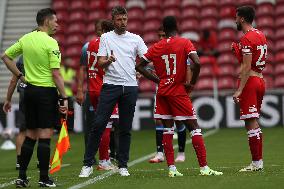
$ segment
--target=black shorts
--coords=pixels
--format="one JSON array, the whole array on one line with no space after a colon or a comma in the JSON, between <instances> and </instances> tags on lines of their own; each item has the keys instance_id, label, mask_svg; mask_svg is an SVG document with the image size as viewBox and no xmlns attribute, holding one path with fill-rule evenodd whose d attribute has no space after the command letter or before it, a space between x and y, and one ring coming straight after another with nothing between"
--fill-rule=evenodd
<instances>
[{"instance_id":1,"label":"black shorts","mask_svg":"<svg viewBox=\"0 0 284 189\"><path fill-rule=\"evenodd\" d=\"M41 87L28 84L28 85L25 89L25 94L24 98L25 108L26 128L28 129L32 129L43 128L43 129L55 127L57 122L58 116L58 96L57 89L54 87Z\"/></svg>"},{"instance_id":2,"label":"black shorts","mask_svg":"<svg viewBox=\"0 0 284 189\"><path fill-rule=\"evenodd\" d=\"M25 111L24 93L24 91L20 91L22 92L19 92L19 110L16 117L16 127L19 128L20 131L25 131L26 129Z\"/></svg>"}]
</instances>

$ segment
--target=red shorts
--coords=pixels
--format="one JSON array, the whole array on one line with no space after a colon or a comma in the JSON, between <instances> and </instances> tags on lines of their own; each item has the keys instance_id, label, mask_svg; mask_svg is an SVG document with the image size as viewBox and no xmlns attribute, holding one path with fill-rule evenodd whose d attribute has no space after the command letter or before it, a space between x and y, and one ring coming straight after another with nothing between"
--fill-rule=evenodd
<instances>
[{"instance_id":1,"label":"red shorts","mask_svg":"<svg viewBox=\"0 0 284 189\"><path fill-rule=\"evenodd\" d=\"M99 94L99 93L91 91L89 92L90 100L94 109L95 112L98 104ZM110 118L119 118L118 107L117 103L114 109Z\"/></svg>"},{"instance_id":2,"label":"red shorts","mask_svg":"<svg viewBox=\"0 0 284 189\"><path fill-rule=\"evenodd\" d=\"M243 120L251 118L259 118L260 111L262 102L265 92L265 83L263 79L256 76L250 76L240 96L240 119ZM238 87L240 83L240 79L238 82Z\"/></svg>"},{"instance_id":3,"label":"red shorts","mask_svg":"<svg viewBox=\"0 0 284 189\"><path fill-rule=\"evenodd\" d=\"M181 120L196 119L196 115L190 99L188 95L170 96L163 96L157 95L155 101L154 119L168 119Z\"/></svg>"}]
</instances>

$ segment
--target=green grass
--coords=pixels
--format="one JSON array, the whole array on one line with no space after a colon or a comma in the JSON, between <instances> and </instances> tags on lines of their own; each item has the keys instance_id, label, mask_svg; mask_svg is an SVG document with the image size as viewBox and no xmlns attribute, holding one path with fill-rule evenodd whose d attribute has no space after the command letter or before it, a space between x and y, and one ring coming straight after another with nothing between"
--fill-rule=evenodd
<instances>
[{"instance_id":1,"label":"green grass","mask_svg":"<svg viewBox=\"0 0 284 189\"><path fill-rule=\"evenodd\" d=\"M250 162L250 158L245 129L222 129L215 134L205 138L207 150L209 166L214 169L223 171L225 175L217 177L209 177L199 176L197 159L190 143L186 147L186 162L177 164L177 169L185 175L183 177L175 178L168 178L166 163L156 164L150 164L146 161L135 165L129 168L131 176L125 178L115 174L111 176L85 188L97 188L104 189L111 188L126 189L131 188L140 189L174 188L178 189L187 188L218 189L240 189L244 188L255 189L268 189L266 188L280 189L284 189L284 129L280 127L277 128L263 129L264 135L264 156L265 168L263 172L243 173L238 173L238 170ZM83 179L77 177L81 168L84 148L83 135L70 135L72 148L64 157L63 163L72 165L63 168L52 176L56 180L60 188L66 188L85 181L91 178ZM131 150L131 161L151 153L155 151L155 146L154 131L142 131L138 132L133 132ZM15 151L0 151L0 184L6 183L10 182L17 177L17 171L15 171ZM38 174L36 167L35 153L29 167L28 174L31 177L30 182L33 188L37 188ZM94 171L93 178L105 172ZM16 188L13 184L6 188Z\"/></svg>"}]
</instances>

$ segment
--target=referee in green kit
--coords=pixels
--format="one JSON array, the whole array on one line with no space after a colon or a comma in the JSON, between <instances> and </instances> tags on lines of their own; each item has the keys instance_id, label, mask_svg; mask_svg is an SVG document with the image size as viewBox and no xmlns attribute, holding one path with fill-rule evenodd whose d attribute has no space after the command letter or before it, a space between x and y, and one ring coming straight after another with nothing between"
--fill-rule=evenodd
<instances>
[{"instance_id":1,"label":"referee in green kit","mask_svg":"<svg viewBox=\"0 0 284 189\"><path fill-rule=\"evenodd\" d=\"M19 176L16 182L16 187L27 187L29 185L26 173L33 151L36 141L38 140L37 156L39 161L40 171L40 177L38 183L40 187L56 187L55 183L49 178L48 174L50 155L50 141L53 131L52 127L56 125L58 110L58 100L65 103L60 103L59 111L65 115L68 110L67 98L64 89L64 83L59 71L61 59L59 48L57 41L49 36L54 34L58 27L56 15L55 11L49 8L38 11L36 18L38 29L23 36L13 45L6 50L2 58L8 69L16 76L27 84L25 91L24 101L26 106L25 110L26 124L27 130L25 139L21 149ZM24 62L25 78L23 75L17 68L13 60L20 55L23 55ZM58 90L61 96L58 98Z\"/></svg>"}]
</instances>

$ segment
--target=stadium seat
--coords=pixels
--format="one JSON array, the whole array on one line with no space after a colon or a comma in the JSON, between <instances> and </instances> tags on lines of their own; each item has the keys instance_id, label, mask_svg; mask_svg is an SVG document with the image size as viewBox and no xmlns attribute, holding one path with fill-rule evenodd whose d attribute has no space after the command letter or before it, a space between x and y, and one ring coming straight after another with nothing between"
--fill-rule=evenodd
<instances>
[{"instance_id":1,"label":"stadium seat","mask_svg":"<svg viewBox=\"0 0 284 189\"><path fill-rule=\"evenodd\" d=\"M224 19L228 18L231 19L235 19L236 11L235 6L231 5L230 6L226 5L228 6L223 6L219 9L219 13L218 13L220 18Z\"/></svg>"},{"instance_id":2,"label":"stadium seat","mask_svg":"<svg viewBox=\"0 0 284 189\"><path fill-rule=\"evenodd\" d=\"M276 41L275 47L276 49L274 50L279 51L283 51L284 49L284 40L282 39L283 40Z\"/></svg>"},{"instance_id":3,"label":"stadium seat","mask_svg":"<svg viewBox=\"0 0 284 189\"><path fill-rule=\"evenodd\" d=\"M59 34L64 34L66 30L67 26L66 22L60 22L59 20L58 24L59 26L56 33Z\"/></svg>"},{"instance_id":4,"label":"stadium seat","mask_svg":"<svg viewBox=\"0 0 284 189\"><path fill-rule=\"evenodd\" d=\"M219 66L219 77L228 76L234 76L236 75L235 68L234 64L230 63L232 64L224 64L221 66Z\"/></svg>"},{"instance_id":5,"label":"stadium seat","mask_svg":"<svg viewBox=\"0 0 284 189\"><path fill-rule=\"evenodd\" d=\"M256 1L254 0L238 0L238 1L237 5L240 6L246 5L247 7L247 5L250 6L256 7Z\"/></svg>"},{"instance_id":6,"label":"stadium seat","mask_svg":"<svg viewBox=\"0 0 284 189\"><path fill-rule=\"evenodd\" d=\"M69 4L67 0L59 0L61 1L56 0L58 1L53 1L52 3L52 7L55 11L59 12L58 11L62 10L66 10L68 8Z\"/></svg>"},{"instance_id":7,"label":"stadium seat","mask_svg":"<svg viewBox=\"0 0 284 189\"><path fill-rule=\"evenodd\" d=\"M162 1L160 0L146 0L146 9L152 9L152 8L156 9L160 9L161 5L162 5Z\"/></svg>"},{"instance_id":8,"label":"stadium seat","mask_svg":"<svg viewBox=\"0 0 284 189\"><path fill-rule=\"evenodd\" d=\"M281 63L277 63L275 66L274 73L277 75L283 75L284 73L284 66L283 62Z\"/></svg>"},{"instance_id":9,"label":"stadium seat","mask_svg":"<svg viewBox=\"0 0 284 189\"><path fill-rule=\"evenodd\" d=\"M67 39L66 40L66 44L67 46L78 45L83 45L84 41L85 43L85 39L84 35L80 34L75 35L71 34L73 35L68 35Z\"/></svg>"},{"instance_id":10,"label":"stadium seat","mask_svg":"<svg viewBox=\"0 0 284 189\"><path fill-rule=\"evenodd\" d=\"M275 21L275 23L276 27L281 28L279 27L284 27L284 15L281 15L280 17L279 15Z\"/></svg>"},{"instance_id":11,"label":"stadium seat","mask_svg":"<svg viewBox=\"0 0 284 189\"><path fill-rule=\"evenodd\" d=\"M66 54L65 52L66 56L73 57L79 57L81 54L82 45L74 45L76 46L71 46L66 49Z\"/></svg>"},{"instance_id":12,"label":"stadium seat","mask_svg":"<svg viewBox=\"0 0 284 189\"><path fill-rule=\"evenodd\" d=\"M256 14L258 18L258 16L274 16L275 8L274 10L274 5L270 3L265 3L265 2L257 6Z\"/></svg>"},{"instance_id":13,"label":"stadium seat","mask_svg":"<svg viewBox=\"0 0 284 189\"><path fill-rule=\"evenodd\" d=\"M228 53L232 52L231 49L232 41L223 41L219 43L218 46L218 50L221 54L223 53L230 52Z\"/></svg>"},{"instance_id":14,"label":"stadium seat","mask_svg":"<svg viewBox=\"0 0 284 189\"><path fill-rule=\"evenodd\" d=\"M168 16L175 16L178 21L181 15L181 13L180 9L176 8L170 8L166 9L163 13L163 17Z\"/></svg>"},{"instance_id":15,"label":"stadium seat","mask_svg":"<svg viewBox=\"0 0 284 189\"><path fill-rule=\"evenodd\" d=\"M104 0L94 0L96 1L91 1L88 5L90 11L98 11L98 10L102 11L106 10L106 1Z\"/></svg>"},{"instance_id":16,"label":"stadium seat","mask_svg":"<svg viewBox=\"0 0 284 189\"><path fill-rule=\"evenodd\" d=\"M228 53L223 53L217 58L217 62L220 68L221 66L222 65L228 64L237 65L235 64L237 60L236 57L231 53L233 52L226 52Z\"/></svg>"},{"instance_id":17,"label":"stadium seat","mask_svg":"<svg viewBox=\"0 0 284 189\"><path fill-rule=\"evenodd\" d=\"M56 15L56 16L58 20L58 22L67 22L69 20L69 16L68 11L64 10L61 10L57 12Z\"/></svg>"},{"instance_id":18,"label":"stadium seat","mask_svg":"<svg viewBox=\"0 0 284 189\"><path fill-rule=\"evenodd\" d=\"M197 90L213 90L213 81L211 77L207 78L200 78L197 83L195 87Z\"/></svg>"},{"instance_id":19,"label":"stadium seat","mask_svg":"<svg viewBox=\"0 0 284 189\"><path fill-rule=\"evenodd\" d=\"M164 10L167 11L165 10L175 8L179 9L180 8L181 0L164 0L162 4Z\"/></svg>"},{"instance_id":20,"label":"stadium seat","mask_svg":"<svg viewBox=\"0 0 284 189\"><path fill-rule=\"evenodd\" d=\"M272 76L270 75L264 75L264 77L265 85L266 89L270 89L274 88L274 80Z\"/></svg>"},{"instance_id":21,"label":"stadium seat","mask_svg":"<svg viewBox=\"0 0 284 189\"><path fill-rule=\"evenodd\" d=\"M72 23L77 21L81 22L85 22L87 19L85 18L88 18L87 15L86 11L73 11L75 12L71 12L69 16L69 22Z\"/></svg>"},{"instance_id":22,"label":"stadium seat","mask_svg":"<svg viewBox=\"0 0 284 189\"><path fill-rule=\"evenodd\" d=\"M269 51L274 53L277 49L277 44L275 44L275 42L269 38L267 38L267 42L269 50ZM282 47L284 45L281 45L281 49ZM282 42L284 41L282 40L281 40Z\"/></svg>"},{"instance_id":23,"label":"stadium seat","mask_svg":"<svg viewBox=\"0 0 284 189\"><path fill-rule=\"evenodd\" d=\"M226 28L226 29L219 30L218 39L220 41L224 41L228 40L228 41L232 40L230 41L235 41L237 36L236 34L236 30L230 28Z\"/></svg>"},{"instance_id":24,"label":"stadium seat","mask_svg":"<svg viewBox=\"0 0 284 189\"><path fill-rule=\"evenodd\" d=\"M127 30L138 35L141 35L142 34L142 30L141 26L144 24L140 21L135 20L131 21L133 20L129 20L127 26Z\"/></svg>"},{"instance_id":25,"label":"stadium seat","mask_svg":"<svg viewBox=\"0 0 284 189\"><path fill-rule=\"evenodd\" d=\"M266 60L267 64L275 64L276 60L275 59L274 53L271 52L273 51L268 50L267 58L267 62Z\"/></svg>"},{"instance_id":26,"label":"stadium seat","mask_svg":"<svg viewBox=\"0 0 284 189\"><path fill-rule=\"evenodd\" d=\"M181 5L182 8L185 9L189 8L190 7L199 8L200 6L200 0L182 0Z\"/></svg>"},{"instance_id":27,"label":"stadium seat","mask_svg":"<svg viewBox=\"0 0 284 189\"><path fill-rule=\"evenodd\" d=\"M128 11L128 19L131 20L137 20L142 21L144 17L144 12L142 8L138 8L138 7L136 8L130 8Z\"/></svg>"},{"instance_id":28,"label":"stadium seat","mask_svg":"<svg viewBox=\"0 0 284 189\"><path fill-rule=\"evenodd\" d=\"M280 75L278 75L276 79L275 77L274 83L274 87L277 88L284 88L284 74Z\"/></svg>"},{"instance_id":29,"label":"stadium seat","mask_svg":"<svg viewBox=\"0 0 284 189\"><path fill-rule=\"evenodd\" d=\"M150 32L148 31L152 32L156 32L160 26L161 24L162 23L158 20L148 20L147 24L145 24L143 28L143 32Z\"/></svg>"},{"instance_id":30,"label":"stadium seat","mask_svg":"<svg viewBox=\"0 0 284 189\"><path fill-rule=\"evenodd\" d=\"M190 40L191 40L191 41L195 47L199 46L197 44L200 39L199 34L196 32L185 32L181 34L181 37L186 38Z\"/></svg>"},{"instance_id":31,"label":"stadium seat","mask_svg":"<svg viewBox=\"0 0 284 189\"><path fill-rule=\"evenodd\" d=\"M128 10L137 8L140 9L145 9L145 2L142 0L128 0L126 3L126 7Z\"/></svg>"},{"instance_id":32,"label":"stadium seat","mask_svg":"<svg viewBox=\"0 0 284 189\"><path fill-rule=\"evenodd\" d=\"M55 40L56 38L56 40L59 44L59 46L65 46L65 35L64 34L60 34L56 33L53 37Z\"/></svg>"},{"instance_id":33,"label":"stadium seat","mask_svg":"<svg viewBox=\"0 0 284 189\"><path fill-rule=\"evenodd\" d=\"M218 30L217 29L217 19L213 18L204 18L206 19L202 19L200 23L201 30L202 29Z\"/></svg>"},{"instance_id":34,"label":"stadium seat","mask_svg":"<svg viewBox=\"0 0 284 189\"><path fill-rule=\"evenodd\" d=\"M146 23L151 20L156 20L160 21L162 17L162 13L161 9L157 8L159 9L155 8L150 8L152 9L147 9L149 10L145 11L144 15L144 19L145 23Z\"/></svg>"},{"instance_id":35,"label":"stadium seat","mask_svg":"<svg viewBox=\"0 0 284 189\"><path fill-rule=\"evenodd\" d=\"M217 1L215 0L202 0L201 3L202 8L209 7L217 7Z\"/></svg>"},{"instance_id":36,"label":"stadium seat","mask_svg":"<svg viewBox=\"0 0 284 189\"><path fill-rule=\"evenodd\" d=\"M282 28L277 28L275 35L275 40L277 41L283 39L284 39L284 27L280 27Z\"/></svg>"},{"instance_id":37,"label":"stadium seat","mask_svg":"<svg viewBox=\"0 0 284 189\"><path fill-rule=\"evenodd\" d=\"M89 23L85 29L85 33L88 35L94 35L94 32L95 28L94 23L90 22L92 23Z\"/></svg>"},{"instance_id":38,"label":"stadium seat","mask_svg":"<svg viewBox=\"0 0 284 189\"><path fill-rule=\"evenodd\" d=\"M219 15L217 8L215 7L204 7L206 8L202 8L200 11L201 20L202 19L210 18L214 18L217 19L218 17L218 13Z\"/></svg>"},{"instance_id":39,"label":"stadium seat","mask_svg":"<svg viewBox=\"0 0 284 189\"><path fill-rule=\"evenodd\" d=\"M82 11L86 10L87 6L88 8L86 1L84 0L78 0L74 1L71 1L71 3L69 7L69 10L72 11L77 11L82 10Z\"/></svg>"},{"instance_id":40,"label":"stadium seat","mask_svg":"<svg viewBox=\"0 0 284 189\"><path fill-rule=\"evenodd\" d=\"M220 77L218 80L218 88L219 90L230 89L235 89L235 84L236 82L234 78L229 76L223 76L225 77Z\"/></svg>"},{"instance_id":41,"label":"stadium seat","mask_svg":"<svg viewBox=\"0 0 284 189\"><path fill-rule=\"evenodd\" d=\"M88 20L89 24L90 22L94 23L93 22L98 20L100 19L104 19L106 16L105 11L90 11L88 15Z\"/></svg>"},{"instance_id":42,"label":"stadium seat","mask_svg":"<svg viewBox=\"0 0 284 189\"><path fill-rule=\"evenodd\" d=\"M260 27L257 27L259 30L263 32L263 33L266 37L267 38L273 40L275 39L275 32L273 28L269 27L262 27L264 28Z\"/></svg>"},{"instance_id":43,"label":"stadium seat","mask_svg":"<svg viewBox=\"0 0 284 189\"><path fill-rule=\"evenodd\" d=\"M261 16L259 17L258 17L256 21L257 25L257 27L269 27L274 28L274 18L271 16ZM284 23L284 18L283 20L283 25Z\"/></svg>"},{"instance_id":44,"label":"stadium seat","mask_svg":"<svg viewBox=\"0 0 284 189\"><path fill-rule=\"evenodd\" d=\"M200 71L199 77L201 78L208 77L213 77L213 76L212 72L213 68L211 64L204 64L206 65L202 65Z\"/></svg>"},{"instance_id":45,"label":"stadium seat","mask_svg":"<svg viewBox=\"0 0 284 189\"><path fill-rule=\"evenodd\" d=\"M234 6L235 8L236 1L234 0L219 0L220 9L221 8L222 8L226 6Z\"/></svg>"},{"instance_id":46,"label":"stadium seat","mask_svg":"<svg viewBox=\"0 0 284 189\"><path fill-rule=\"evenodd\" d=\"M68 35L76 33L80 33L84 34L86 26L84 23L78 22L77 23L73 23L70 25L68 27L66 33L67 31Z\"/></svg>"},{"instance_id":47,"label":"stadium seat","mask_svg":"<svg viewBox=\"0 0 284 189\"><path fill-rule=\"evenodd\" d=\"M110 11L113 7L117 6L121 6L125 7L125 0L111 0L107 2L107 9Z\"/></svg>"},{"instance_id":48,"label":"stadium seat","mask_svg":"<svg viewBox=\"0 0 284 189\"><path fill-rule=\"evenodd\" d=\"M283 63L284 61L284 51L278 51L275 56L275 62L278 63Z\"/></svg>"},{"instance_id":49,"label":"stadium seat","mask_svg":"<svg viewBox=\"0 0 284 189\"><path fill-rule=\"evenodd\" d=\"M197 19L198 17L199 19L199 9L196 7L186 7L188 8L183 8L181 12L181 19L183 20L193 18Z\"/></svg>"},{"instance_id":50,"label":"stadium seat","mask_svg":"<svg viewBox=\"0 0 284 189\"><path fill-rule=\"evenodd\" d=\"M157 42L159 40L156 32L147 32L146 34L145 32L143 38L146 44L151 43L151 44Z\"/></svg>"},{"instance_id":51,"label":"stadium seat","mask_svg":"<svg viewBox=\"0 0 284 189\"><path fill-rule=\"evenodd\" d=\"M192 18L190 19L182 20L181 25L180 23L180 28L181 32L189 32L194 31L198 32L199 30L198 25L199 27L199 21L196 19L192 19Z\"/></svg>"},{"instance_id":52,"label":"stadium seat","mask_svg":"<svg viewBox=\"0 0 284 189\"><path fill-rule=\"evenodd\" d=\"M264 70L261 72L265 75L273 75L274 73L273 65L269 63L266 63L265 66Z\"/></svg>"},{"instance_id":53,"label":"stadium seat","mask_svg":"<svg viewBox=\"0 0 284 189\"><path fill-rule=\"evenodd\" d=\"M275 15L277 18L284 15L284 3L279 4L279 2L277 2L277 6L275 6Z\"/></svg>"},{"instance_id":54,"label":"stadium seat","mask_svg":"<svg viewBox=\"0 0 284 189\"><path fill-rule=\"evenodd\" d=\"M220 30L227 28L234 29L235 31L236 25L235 20L231 18L227 18L219 20L218 27L219 31Z\"/></svg>"}]
</instances>

